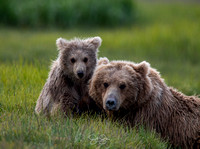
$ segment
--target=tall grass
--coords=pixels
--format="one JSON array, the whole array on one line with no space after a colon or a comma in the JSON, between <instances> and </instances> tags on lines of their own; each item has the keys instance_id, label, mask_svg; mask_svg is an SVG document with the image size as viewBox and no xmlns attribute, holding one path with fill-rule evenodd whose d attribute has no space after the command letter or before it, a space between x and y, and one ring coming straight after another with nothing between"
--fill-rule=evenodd
<instances>
[{"instance_id":1,"label":"tall grass","mask_svg":"<svg viewBox=\"0 0 200 149\"><path fill-rule=\"evenodd\" d=\"M41 89L45 81L48 70L39 64L30 65L30 64L21 62L14 64L0 65L0 70L4 70L0 74L1 78L0 79L0 120L0 148L12 148L16 147L21 148L53 148L51 147L60 148L131 148L133 147L138 148L165 148L168 144L160 141L155 133L146 132L141 128L138 133L135 129L128 129L119 124L113 123L109 120L105 119L103 120L99 117L92 117L85 115L78 118L64 118L60 116L49 118L35 115L34 110L36 100Z\"/></svg>"},{"instance_id":2,"label":"tall grass","mask_svg":"<svg viewBox=\"0 0 200 149\"><path fill-rule=\"evenodd\" d=\"M1 5L0 8L1 15L0 20L3 23L7 25L14 25L28 27L67 27L82 26L80 27L87 26L93 27L102 26L115 26L124 24L128 24L133 22L135 11L133 0L103 0L99 1L93 0L56 0L58 1L50 0L42 0L44 1L36 0L31 1L23 0L0 0Z\"/></svg>"}]
</instances>

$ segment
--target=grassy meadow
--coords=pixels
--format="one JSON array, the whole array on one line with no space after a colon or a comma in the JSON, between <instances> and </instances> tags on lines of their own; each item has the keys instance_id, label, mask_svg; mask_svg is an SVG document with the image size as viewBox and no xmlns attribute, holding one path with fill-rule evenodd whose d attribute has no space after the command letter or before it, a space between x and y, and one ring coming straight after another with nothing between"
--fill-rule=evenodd
<instances>
[{"instance_id":1,"label":"grassy meadow","mask_svg":"<svg viewBox=\"0 0 200 149\"><path fill-rule=\"evenodd\" d=\"M160 71L167 84L174 87L188 95L196 95L200 94L200 15L200 7L199 3L185 2L187 3L176 3L136 2L137 12L137 20L135 24L124 27L81 29L74 28L62 30L54 29L37 29L37 30L9 28L1 27L0 30L0 148L114 148L146 148L163 149L167 147L167 143L159 139L159 136L152 132L144 131L142 127L138 130L125 128L121 125L106 119L102 121L100 118L96 117L81 116L80 118L68 118L56 117L48 118L35 115L34 110L35 104L48 75L49 68L51 61L57 57L57 53L55 42L57 38L61 37L69 39L76 37L100 36L103 40L102 45L100 48L99 57L105 56L112 60L120 59L138 62L145 60L149 62L153 67Z\"/></svg>"}]
</instances>

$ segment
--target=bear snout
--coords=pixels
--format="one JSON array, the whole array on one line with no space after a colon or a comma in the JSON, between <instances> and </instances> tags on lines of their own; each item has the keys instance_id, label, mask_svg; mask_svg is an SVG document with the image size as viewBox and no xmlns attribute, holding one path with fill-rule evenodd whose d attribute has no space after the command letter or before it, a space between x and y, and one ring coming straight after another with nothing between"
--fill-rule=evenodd
<instances>
[{"instance_id":1,"label":"bear snout","mask_svg":"<svg viewBox=\"0 0 200 149\"><path fill-rule=\"evenodd\" d=\"M84 77L84 73L81 69L80 71L77 71L77 75L80 79Z\"/></svg>"},{"instance_id":2,"label":"bear snout","mask_svg":"<svg viewBox=\"0 0 200 149\"><path fill-rule=\"evenodd\" d=\"M106 109L110 111L115 110L116 110L117 106L117 104L115 103L117 103L115 98L108 98L106 101Z\"/></svg>"}]
</instances>

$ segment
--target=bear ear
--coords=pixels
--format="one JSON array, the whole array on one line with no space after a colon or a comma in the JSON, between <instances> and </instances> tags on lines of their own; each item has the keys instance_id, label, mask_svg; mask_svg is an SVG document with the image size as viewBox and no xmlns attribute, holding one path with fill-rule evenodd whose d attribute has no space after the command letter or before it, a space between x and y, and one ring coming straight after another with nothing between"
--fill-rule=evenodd
<instances>
[{"instance_id":1,"label":"bear ear","mask_svg":"<svg viewBox=\"0 0 200 149\"><path fill-rule=\"evenodd\" d=\"M57 49L60 50L65 49L67 47L68 43L68 41L67 40L62 38L58 38L56 41Z\"/></svg>"},{"instance_id":2,"label":"bear ear","mask_svg":"<svg viewBox=\"0 0 200 149\"><path fill-rule=\"evenodd\" d=\"M98 60L97 65L105 65L109 63L109 62L108 58L104 57L102 59L102 57Z\"/></svg>"},{"instance_id":3,"label":"bear ear","mask_svg":"<svg viewBox=\"0 0 200 149\"><path fill-rule=\"evenodd\" d=\"M95 51L100 47L102 40L101 38L97 36L98 37L95 37L87 39L88 47L89 47L95 50Z\"/></svg>"},{"instance_id":4,"label":"bear ear","mask_svg":"<svg viewBox=\"0 0 200 149\"><path fill-rule=\"evenodd\" d=\"M148 62L144 61L136 65L136 67L134 67L135 71L139 73L143 76L147 76L149 74L150 70L150 64Z\"/></svg>"}]
</instances>

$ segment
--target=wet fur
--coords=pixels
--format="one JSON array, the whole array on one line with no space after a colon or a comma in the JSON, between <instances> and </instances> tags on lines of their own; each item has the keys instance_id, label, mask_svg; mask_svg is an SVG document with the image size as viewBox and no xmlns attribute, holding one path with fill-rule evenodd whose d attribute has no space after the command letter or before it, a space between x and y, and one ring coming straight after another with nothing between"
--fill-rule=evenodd
<instances>
[{"instance_id":1,"label":"wet fur","mask_svg":"<svg viewBox=\"0 0 200 149\"><path fill-rule=\"evenodd\" d=\"M91 77L96 66L97 54L98 48L101 44L101 37L96 37L81 40L77 38L69 41L61 38L58 39L56 43L58 48L59 54L57 60L54 61L51 67L48 78L45 84L37 101L36 105L35 110L37 114L53 115L55 112L60 111L67 115L70 115L75 112L76 113L84 112L87 110L96 110L96 105L91 98L89 98L87 85L88 81ZM80 62L83 67L85 71L85 77L81 80L77 78L76 73L76 67L71 63L69 58L79 56L86 55L88 58L88 62L85 67L84 63Z\"/></svg>"}]
</instances>

